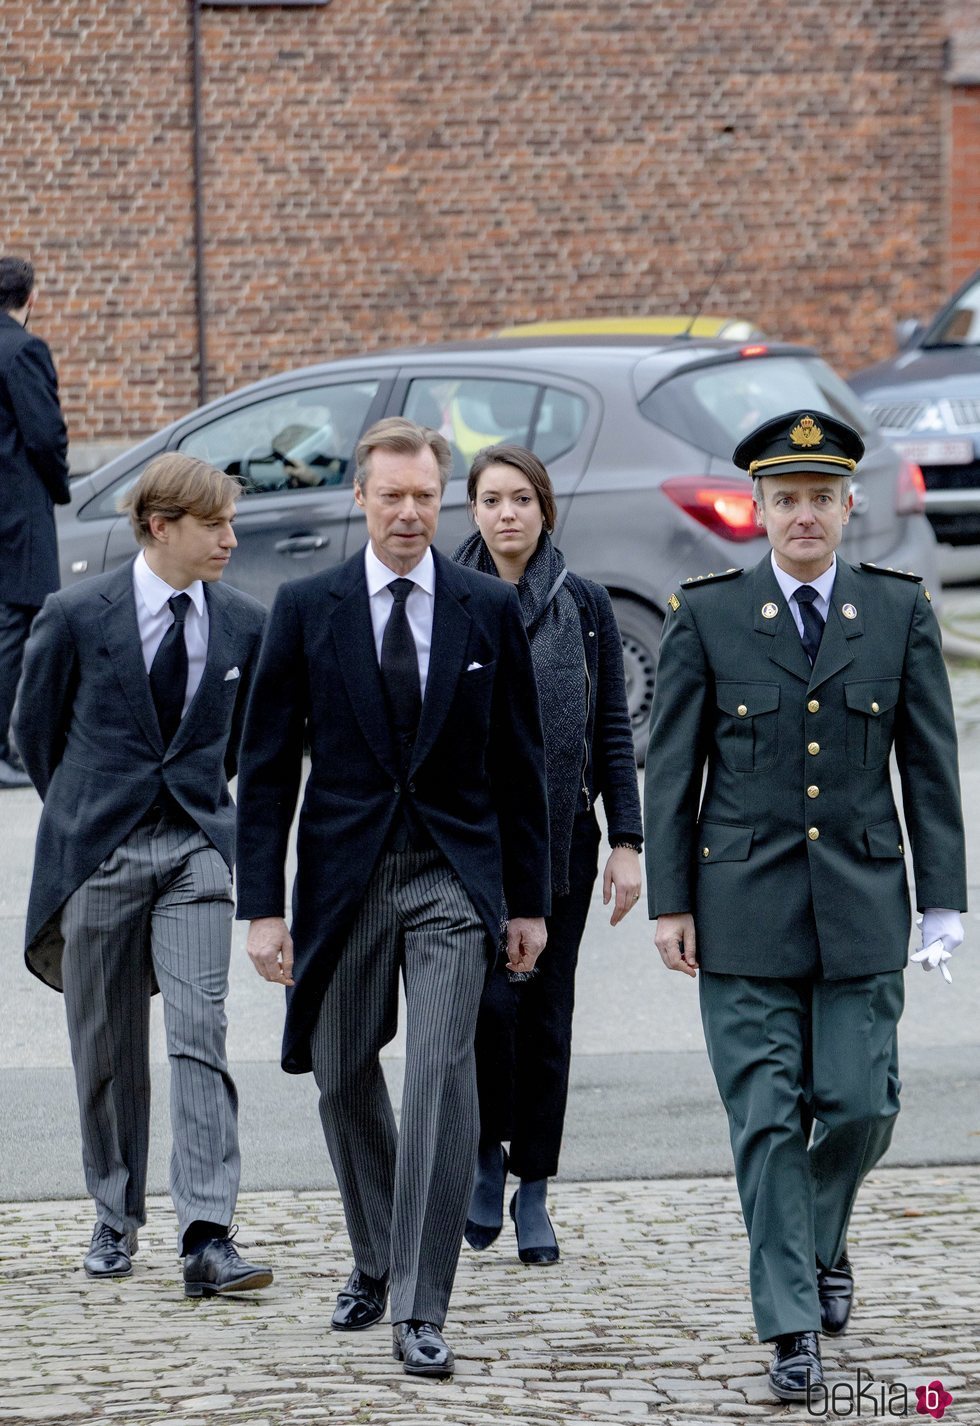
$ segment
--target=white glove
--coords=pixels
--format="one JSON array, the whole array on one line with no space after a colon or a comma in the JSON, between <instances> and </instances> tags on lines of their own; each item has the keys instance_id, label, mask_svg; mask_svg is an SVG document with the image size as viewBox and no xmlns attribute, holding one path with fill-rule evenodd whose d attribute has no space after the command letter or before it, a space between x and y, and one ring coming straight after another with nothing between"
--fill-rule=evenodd
<instances>
[{"instance_id":1,"label":"white glove","mask_svg":"<svg viewBox=\"0 0 980 1426\"><path fill-rule=\"evenodd\" d=\"M938 967L945 981L951 985L952 977L947 964L953 951L963 942L964 935L960 914L956 911L943 908L930 908L925 910L918 923L921 929L922 947L909 959L922 965L924 970L928 972Z\"/></svg>"}]
</instances>

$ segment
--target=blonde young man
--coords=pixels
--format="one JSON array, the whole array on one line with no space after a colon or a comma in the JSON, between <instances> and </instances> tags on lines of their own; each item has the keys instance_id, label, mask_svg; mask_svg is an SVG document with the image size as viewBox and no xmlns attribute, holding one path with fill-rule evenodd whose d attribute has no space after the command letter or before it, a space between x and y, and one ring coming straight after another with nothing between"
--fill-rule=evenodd
<instances>
[{"instance_id":1,"label":"blonde young man","mask_svg":"<svg viewBox=\"0 0 980 1426\"><path fill-rule=\"evenodd\" d=\"M127 1277L145 1212L149 1116L149 1007L152 990L161 990L171 1071L171 1191L177 1215L186 1295L194 1297L267 1286L273 1273L241 1260L228 1236L239 1185L236 1090L226 1067L224 1010L230 951L235 810L228 790L264 622L264 608L250 597L219 582L237 542L233 529L238 482L201 461L169 453L149 463L126 499L140 551L133 562L48 597L29 639L14 720L23 761L43 801L26 930L26 963L44 982L64 992L78 1096L86 1183L96 1207L96 1222L84 1267L91 1277Z\"/></svg>"}]
</instances>

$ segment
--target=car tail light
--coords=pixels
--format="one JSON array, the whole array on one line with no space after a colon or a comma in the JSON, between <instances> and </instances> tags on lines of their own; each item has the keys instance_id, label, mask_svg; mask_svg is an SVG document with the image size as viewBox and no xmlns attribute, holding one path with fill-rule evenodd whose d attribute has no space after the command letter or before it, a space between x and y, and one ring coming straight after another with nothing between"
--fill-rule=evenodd
<instances>
[{"instance_id":1,"label":"car tail light","mask_svg":"<svg viewBox=\"0 0 980 1426\"><path fill-rule=\"evenodd\" d=\"M744 346L740 349L739 355L744 358L754 357L767 354L768 350L768 346L764 344L752 344Z\"/></svg>"},{"instance_id":2,"label":"car tail light","mask_svg":"<svg viewBox=\"0 0 980 1426\"><path fill-rule=\"evenodd\" d=\"M756 522L751 485L748 480L743 482L718 478L694 477L675 477L662 482L661 489L676 504L712 532L732 541L744 541L757 538L761 532Z\"/></svg>"},{"instance_id":3,"label":"car tail light","mask_svg":"<svg viewBox=\"0 0 980 1426\"><path fill-rule=\"evenodd\" d=\"M903 458L901 464L898 485L896 508L898 514L924 514L926 485L921 467L915 463Z\"/></svg>"}]
</instances>

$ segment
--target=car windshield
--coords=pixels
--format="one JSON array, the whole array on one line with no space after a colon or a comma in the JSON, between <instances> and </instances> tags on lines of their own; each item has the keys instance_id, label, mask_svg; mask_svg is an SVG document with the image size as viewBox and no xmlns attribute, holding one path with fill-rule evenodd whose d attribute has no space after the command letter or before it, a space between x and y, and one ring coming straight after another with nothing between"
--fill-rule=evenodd
<instances>
[{"instance_id":1,"label":"car windshield","mask_svg":"<svg viewBox=\"0 0 980 1426\"><path fill-rule=\"evenodd\" d=\"M942 314L938 320L927 332L922 342L923 347L955 346L959 347L980 346L980 279L957 297L954 304Z\"/></svg>"},{"instance_id":2,"label":"car windshield","mask_svg":"<svg viewBox=\"0 0 980 1426\"><path fill-rule=\"evenodd\" d=\"M857 397L837 374L819 358L794 356L753 357L686 369L660 384L639 404L643 416L712 455L729 461L738 442L761 424L788 411L812 409L837 416L866 436L873 428Z\"/></svg>"}]
</instances>

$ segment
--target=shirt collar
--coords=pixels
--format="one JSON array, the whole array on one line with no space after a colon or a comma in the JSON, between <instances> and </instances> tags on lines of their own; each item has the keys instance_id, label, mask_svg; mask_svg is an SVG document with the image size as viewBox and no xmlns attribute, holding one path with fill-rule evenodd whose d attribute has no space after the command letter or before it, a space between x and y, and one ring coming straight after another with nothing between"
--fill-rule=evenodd
<instances>
[{"instance_id":1,"label":"shirt collar","mask_svg":"<svg viewBox=\"0 0 980 1426\"><path fill-rule=\"evenodd\" d=\"M179 593L186 593L190 597L198 616L204 613L205 597L202 580L196 580L184 590L175 590L156 574L150 567L145 557L145 552L141 550L135 560L133 570L134 585L149 613L154 616L160 613L170 598Z\"/></svg>"},{"instance_id":2,"label":"shirt collar","mask_svg":"<svg viewBox=\"0 0 980 1426\"><path fill-rule=\"evenodd\" d=\"M770 555L773 572L787 602L803 584L808 584L816 590L819 597L829 605L835 579L837 563L835 554L829 568L816 578L808 581L798 579L780 568L775 559L775 553L773 550Z\"/></svg>"},{"instance_id":3,"label":"shirt collar","mask_svg":"<svg viewBox=\"0 0 980 1426\"><path fill-rule=\"evenodd\" d=\"M369 540L365 548L365 571L368 594L371 598L400 576L381 561L375 553ZM419 564L406 576L430 596L435 594L435 567L431 548L427 548Z\"/></svg>"}]
</instances>

